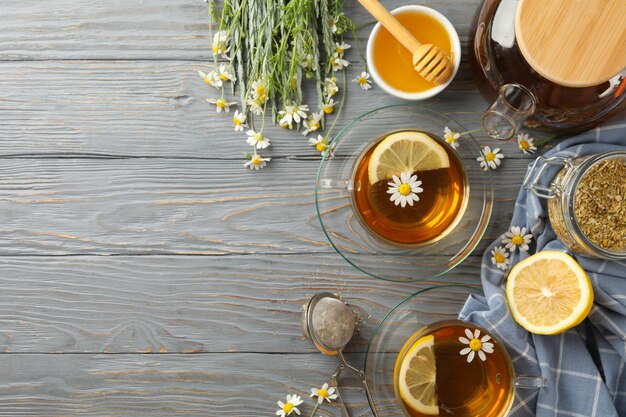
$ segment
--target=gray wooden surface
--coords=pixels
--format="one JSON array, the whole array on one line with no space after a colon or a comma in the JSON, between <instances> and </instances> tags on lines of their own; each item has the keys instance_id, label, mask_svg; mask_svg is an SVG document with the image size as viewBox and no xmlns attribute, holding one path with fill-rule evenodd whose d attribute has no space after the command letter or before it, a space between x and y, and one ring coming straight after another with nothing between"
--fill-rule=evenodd
<instances>
[{"instance_id":1,"label":"gray wooden surface","mask_svg":"<svg viewBox=\"0 0 626 417\"><path fill-rule=\"evenodd\" d=\"M320 160L301 134L270 128L272 165L258 174L243 169L241 155L248 145L232 131L232 118L217 115L203 100L212 94L195 73L209 66L210 44L205 4L200 0L48 0L0 1L0 352L0 416L229 416L274 415L276 401L288 393L307 395L310 387L323 383L334 369L334 358L322 357L300 336L299 309L312 294L325 290L340 293L360 315L359 332L349 347L348 359L361 365L369 334L386 312L410 293L435 283L479 284L480 255L490 240L506 229L528 159L518 152L514 143L497 143L479 135L482 144L502 147L507 157L495 176L495 210L485 239L467 261L442 279L416 284L393 284L366 277L345 263L326 242L315 215L314 176ZM464 59L459 75L444 93L428 102L472 129L477 128L485 104L474 88ZM350 83L346 107L338 128L373 106L398 102L376 88L364 94ZM471 17L480 0L441 0L425 2L446 14L466 41ZM356 416L370 413L357 380L346 379L346 398ZM352 0L346 11L358 24L371 20ZM319 415L340 415L337 407L326 406ZM395 0L383 2L390 8L407 2ZM370 30L369 26L358 33L363 42ZM350 80L358 72L357 64L348 71Z\"/></svg>"}]
</instances>

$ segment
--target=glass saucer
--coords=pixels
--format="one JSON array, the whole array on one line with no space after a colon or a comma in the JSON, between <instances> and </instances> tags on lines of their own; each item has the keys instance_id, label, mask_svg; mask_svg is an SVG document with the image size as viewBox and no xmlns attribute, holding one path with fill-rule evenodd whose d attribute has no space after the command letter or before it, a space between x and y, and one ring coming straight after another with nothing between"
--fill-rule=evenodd
<instances>
[{"instance_id":1,"label":"glass saucer","mask_svg":"<svg viewBox=\"0 0 626 417\"><path fill-rule=\"evenodd\" d=\"M374 331L370 339L366 353L364 369L372 396L368 400L371 408L376 407L379 415L389 417L406 417L403 410L396 397L394 389L394 369L396 360L406 341L420 329L425 326L437 321L456 319L466 301L469 293L482 294L482 288L459 285L441 285L424 289L408 297L389 312Z\"/></svg>"},{"instance_id":2,"label":"glass saucer","mask_svg":"<svg viewBox=\"0 0 626 417\"><path fill-rule=\"evenodd\" d=\"M375 235L363 222L353 209L353 195L361 186L352 179L355 168L362 154L370 148L373 142L393 131L406 130L418 130L443 139L445 126L456 132L464 132L468 130L443 113L421 106L401 104L379 108L361 115L338 133L331 143L332 152L327 151L319 167L316 182L316 206L319 220L326 237L337 252L348 262L362 272L373 277L393 281L415 281L431 279L449 271L464 260L474 249L484 234L491 215L493 200L491 176L489 171L483 171L476 159L482 155L482 150L471 134L466 133L458 141L459 146L456 150L464 172L466 185L464 199L465 209L461 211L449 229L439 237L426 244L408 246L394 244Z\"/></svg>"}]
</instances>

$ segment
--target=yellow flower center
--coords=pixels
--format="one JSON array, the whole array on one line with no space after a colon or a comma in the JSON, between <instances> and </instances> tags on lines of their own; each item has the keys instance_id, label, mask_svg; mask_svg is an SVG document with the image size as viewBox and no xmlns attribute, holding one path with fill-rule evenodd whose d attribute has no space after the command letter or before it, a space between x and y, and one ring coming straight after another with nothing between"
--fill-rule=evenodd
<instances>
[{"instance_id":1,"label":"yellow flower center","mask_svg":"<svg viewBox=\"0 0 626 417\"><path fill-rule=\"evenodd\" d=\"M213 53L218 53L219 49L217 46L213 46L212 49Z\"/></svg>"},{"instance_id":2,"label":"yellow flower center","mask_svg":"<svg viewBox=\"0 0 626 417\"><path fill-rule=\"evenodd\" d=\"M496 263L501 263L505 262L505 258L506 259L504 255L500 253L496 253L495 256ZM477 340L475 339L474 339L472 340Z\"/></svg>"},{"instance_id":3,"label":"yellow flower center","mask_svg":"<svg viewBox=\"0 0 626 417\"><path fill-rule=\"evenodd\" d=\"M261 165L262 161L260 156L256 155L254 155L251 161L253 165Z\"/></svg>"},{"instance_id":4,"label":"yellow flower center","mask_svg":"<svg viewBox=\"0 0 626 417\"><path fill-rule=\"evenodd\" d=\"M402 184L398 187L398 191L401 195L405 196L411 193L411 188L409 184Z\"/></svg>"},{"instance_id":5,"label":"yellow flower center","mask_svg":"<svg viewBox=\"0 0 626 417\"><path fill-rule=\"evenodd\" d=\"M473 338L470 342L469 345L470 349L474 350L472 351L477 351L481 350L482 346L482 342L478 339L477 338Z\"/></svg>"},{"instance_id":6,"label":"yellow flower center","mask_svg":"<svg viewBox=\"0 0 626 417\"><path fill-rule=\"evenodd\" d=\"M325 105L323 111L325 112L323 113L329 114L333 112L334 110L334 106L332 105Z\"/></svg>"},{"instance_id":7,"label":"yellow flower center","mask_svg":"<svg viewBox=\"0 0 626 417\"><path fill-rule=\"evenodd\" d=\"M255 141L258 142L262 142L264 139L264 137L262 133L255 133L254 136Z\"/></svg>"},{"instance_id":8,"label":"yellow flower center","mask_svg":"<svg viewBox=\"0 0 626 417\"><path fill-rule=\"evenodd\" d=\"M316 144L316 149L320 152L322 152L326 150L328 146L324 141L321 141Z\"/></svg>"},{"instance_id":9,"label":"yellow flower center","mask_svg":"<svg viewBox=\"0 0 626 417\"><path fill-rule=\"evenodd\" d=\"M240 126L241 126L241 122L238 118L234 117L233 120L235 125Z\"/></svg>"},{"instance_id":10,"label":"yellow flower center","mask_svg":"<svg viewBox=\"0 0 626 417\"><path fill-rule=\"evenodd\" d=\"M528 142L525 140L521 140L520 143L520 148L524 150L528 150L530 146Z\"/></svg>"},{"instance_id":11,"label":"yellow flower center","mask_svg":"<svg viewBox=\"0 0 626 417\"><path fill-rule=\"evenodd\" d=\"M266 95L265 94L265 87L263 85L259 85L258 87L257 85L256 92L259 97Z\"/></svg>"},{"instance_id":12,"label":"yellow flower center","mask_svg":"<svg viewBox=\"0 0 626 417\"><path fill-rule=\"evenodd\" d=\"M519 235L515 235L511 240L511 243L515 245L521 245L523 242L523 237Z\"/></svg>"},{"instance_id":13,"label":"yellow flower center","mask_svg":"<svg viewBox=\"0 0 626 417\"><path fill-rule=\"evenodd\" d=\"M228 81L230 78L227 74L223 73L220 73L219 78L220 76L220 79L224 81Z\"/></svg>"},{"instance_id":14,"label":"yellow flower center","mask_svg":"<svg viewBox=\"0 0 626 417\"><path fill-rule=\"evenodd\" d=\"M227 107L227 103L225 99L218 99L216 103L216 106L220 108L225 108Z\"/></svg>"},{"instance_id":15,"label":"yellow flower center","mask_svg":"<svg viewBox=\"0 0 626 417\"><path fill-rule=\"evenodd\" d=\"M494 160L496 159L496 155L494 153L490 152L485 156L485 160L489 162Z\"/></svg>"},{"instance_id":16,"label":"yellow flower center","mask_svg":"<svg viewBox=\"0 0 626 417\"><path fill-rule=\"evenodd\" d=\"M322 388L318 390L318 396L320 397L327 398L328 396L328 392L327 390Z\"/></svg>"},{"instance_id":17,"label":"yellow flower center","mask_svg":"<svg viewBox=\"0 0 626 417\"><path fill-rule=\"evenodd\" d=\"M367 79L364 77L358 77L357 82L362 85L367 84Z\"/></svg>"},{"instance_id":18,"label":"yellow flower center","mask_svg":"<svg viewBox=\"0 0 626 417\"><path fill-rule=\"evenodd\" d=\"M285 404L283 408L283 411L287 414L291 413L292 409L293 411L294 406L293 404L288 402L288 403Z\"/></svg>"}]
</instances>

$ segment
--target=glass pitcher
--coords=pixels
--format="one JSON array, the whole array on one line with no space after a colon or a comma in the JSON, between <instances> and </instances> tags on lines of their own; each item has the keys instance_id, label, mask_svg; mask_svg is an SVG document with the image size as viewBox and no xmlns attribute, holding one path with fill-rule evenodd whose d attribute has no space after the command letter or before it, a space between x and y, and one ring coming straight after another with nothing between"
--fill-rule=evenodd
<instances>
[{"instance_id":1,"label":"glass pitcher","mask_svg":"<svg viewBox=\"0 0 626 417\"><path fill-rule=\"evenodd\" d=\"M485 0L476 13L471 31L469 54L477 86L485 98L493 103L483 115L483 125L493 138L510 139L522 125L570 132L586 130L609 116L626 111L626 43L622 36L605 38L603 32L613 24L617 32L626 30L626 1L615 0L575 2L564 0ZM596 61L597 67L590 67L594 74L559 73L560 68L550 67L548 49L559 60L568 60L571 67L583 66ZM573 21L581 16L589 16L588 24L566 25L569 15ZM601 10L612 6L615 16ZM550 13L555 13L552 20L548 17ZM572 43L581 44L573 48ZM601 55L605 61L598 60Z\"/></svg>"}]
</instances>

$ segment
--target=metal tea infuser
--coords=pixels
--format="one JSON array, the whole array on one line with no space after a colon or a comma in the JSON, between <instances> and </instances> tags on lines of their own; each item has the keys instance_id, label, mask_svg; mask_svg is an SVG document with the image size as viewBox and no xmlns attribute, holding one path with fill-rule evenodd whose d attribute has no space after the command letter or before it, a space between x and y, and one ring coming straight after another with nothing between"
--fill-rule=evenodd
<instances>
[{"instance_id":1,"label":"metal tea infuser","mask_svg":"<svg viewBox=\"0 0 626 417\"><path fill-rule=\"evenodd\" d=\"M336 390L337 395L345 416L349 417L348 411L340 393L338 385L338 378L341 372L347 368L356 373L362 381L366 394L371 403L371 395L364 372L350 365L346 361L342 351L351 339L355 331L355 317L349 307L335 295L324 291L313 296L306 305L302 315L302 328L304 336L311 341L320 352L326 355L338 355L338 365L330 380L331 384ZM375 407L372 407L374 416L379 417Z\"/></svg>"}]
</instances>

